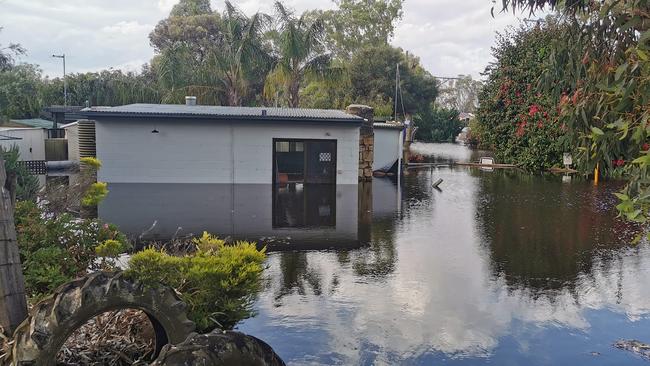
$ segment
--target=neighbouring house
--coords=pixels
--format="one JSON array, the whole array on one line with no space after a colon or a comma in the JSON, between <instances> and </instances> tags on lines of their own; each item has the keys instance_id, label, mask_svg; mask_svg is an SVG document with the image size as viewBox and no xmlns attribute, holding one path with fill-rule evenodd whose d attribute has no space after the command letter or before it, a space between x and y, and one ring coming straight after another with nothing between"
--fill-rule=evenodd
<instances>
[{"instance_id":1,"label":"neighbouring house","mask_svg":"<svg viewBox=\"0 0 650 366\"><path fill-rule=\"evenodd\" d=\"M36 128L49 129L53 127L53 121L41 118L31 118L27 119L10 119L6 126L7 127L32 128Z\"/></svg>"},{"instance_id":2,"label":"neighbouring house","mask_svg":"<svg viewBox=\"0 0 650 366\"><path fill-rule=\"evenodd\" d=\"M96 157L103 163L97 179L109 183L216 183L221 184L320 183L357 184L359 179L359 136L363 118L337 110L299 109L258 107L201 106L195 104L195 98L188 97L186 105L152 104L135 104L113 107L89 107L78 113L95 122Z\"/></svg>"},{"instance_id":3,"label":"neighbouring house","mask_svg":"<svg viewBox=\"0 0 650 366\"><path fill-rule=\"evenodd\" d=\"M43 128L27 128L5 127L0 127L0 145L5 149L9 149L13 146L17 147L20 155L19 158L20 161L44 161L46 154L45 141L47 137L47 130Z\"/></svg>"},{"instance_id":4,"label":"neighbouring house","mask_svg":"<svg viewBox=\"0 0 650 366\"><path fill-rule=\"evenodd\" d=\"M374 126L374 152L373 171L380 171L385 172L392 171L396 171L397 167L397 163L402 153L400 142L404 125L400 123L390 122L376 122L372 125Z\"/></svg>"}]
</instances>

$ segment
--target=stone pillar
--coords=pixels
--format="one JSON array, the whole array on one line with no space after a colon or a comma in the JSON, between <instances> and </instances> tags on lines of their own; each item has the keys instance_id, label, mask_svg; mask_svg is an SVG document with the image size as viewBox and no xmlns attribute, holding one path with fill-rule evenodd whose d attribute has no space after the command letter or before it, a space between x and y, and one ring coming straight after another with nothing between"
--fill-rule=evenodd
<instances>
[{"instance_id":1,"label":"stone pillar","mask_svg":"<svg viewBox=\"0 0 650 366\"><path fill-rule=\"evenodd\" d=\"M374 130L373 126L374 122L374 112L373 108L365 105L356 105L354 104L347 107L346 112L364 118L360 131L359 142L359 181L371 181L373 174L372 167L374 159Z\"/></svg>"}]
</instances>

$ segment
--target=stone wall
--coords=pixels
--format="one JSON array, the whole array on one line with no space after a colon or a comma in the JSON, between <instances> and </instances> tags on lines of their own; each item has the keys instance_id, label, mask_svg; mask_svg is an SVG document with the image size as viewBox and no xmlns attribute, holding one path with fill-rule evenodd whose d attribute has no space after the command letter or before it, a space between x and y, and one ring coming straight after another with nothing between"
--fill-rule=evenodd
<instances>
[{"instance_id":1,"label":"stone wall","mask_svg":"<svg viewBox=\"0 0 650 366\"><path fill-rule=\"evenodd\" d=\"M365 105L351 105L346 108L347 113L356 115L365 118L360 129L359 142L359 181L371 181L373 173L374 149L374 131L373 127L374 121L374 109Z\"/></svg>"}]
</instances>

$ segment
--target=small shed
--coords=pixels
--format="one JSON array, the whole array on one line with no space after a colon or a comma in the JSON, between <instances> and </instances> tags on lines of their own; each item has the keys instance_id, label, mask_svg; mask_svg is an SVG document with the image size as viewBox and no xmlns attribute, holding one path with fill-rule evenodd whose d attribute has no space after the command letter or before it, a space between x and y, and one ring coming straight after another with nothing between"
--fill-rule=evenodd
<instances>
[{"instance_id":1,"label":"small shed","mask_svg":"<svg viewBox=\"0 0 650 366\"><path fill-rule=\"evenodd\" d=\"M359 131L363 118L337 110L253 107L202 106L189 104L183 105L159 104L136 104L114 107L90 107L78 112L95 123L96 156L103 164L97 179L110 183L212 183L235 184L306 183L357 184L359 163Z\"/></svg>"},{"instance_id":2,"label":"small shed","mask_svg":"<svg viewBox=\"0 0 650 366\"><path fill-rule=\"evenodd\" d=\"M404 129L404 125L400 123L390 122L377 122L373 124L374 130L374 152L373 171L381 171L386 172L392 170L396 165L401 155L400 142L401 138L401 134Z\"/></svg>"},{"instance_id":3,"label":"small shed","mask_svg":"<svg viewBox=\"0 0 650 366\"><path fill-rule=\"evenodd\" d=\"M0 127L0 145L5 149L9 149L13 146L17 146L20 154L19 161L45 161L45 140L47 136L47 130L43 128L26 128Z\"/></svg>"}]
</instances>

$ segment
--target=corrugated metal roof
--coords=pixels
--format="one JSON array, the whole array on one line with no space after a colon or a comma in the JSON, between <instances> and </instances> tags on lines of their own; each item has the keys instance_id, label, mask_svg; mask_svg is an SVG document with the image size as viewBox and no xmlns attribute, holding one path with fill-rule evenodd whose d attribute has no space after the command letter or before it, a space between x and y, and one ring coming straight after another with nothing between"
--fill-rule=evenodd
<instances>
[{"instance_id":1,"label":"corrugated metal roof","mask_svg":"<svg viewBox=\"0 0 650 366\"><path fill-rule=\"evenodd\" d=\"M373 125L374 128L383 129L391 129L402 130L405 126L401 123L396 123L388 122L390 123L382 122L375 122Z\"/></svg>"},{"instance_id":2,"label":"corrugated metal roof","mask_svg":"<svg viewBox=\"0 0 650 366\"><path fill-rule=\"evenodd\" d=\"M51 128L53 127L53 123L52 121L39 118L33 118L31 119L12 119L10 120L11 122L25 126L41 128Z\"/></svg>"},{"instance_id":3,"label":"corrugated metal roof","mask_svg":"<svg viewBox=\"0 0 650 366\"><path fill-rule=\"evenodd\" d=\"M92 107L83 109L80 113L90 118L105 117L165 117L222 119L231 118L265 120L317 121L344 122L351 122L360 123L363 118L337 110L292 108L250 107L210 106L196 105L192 106L171 104L131 104L122 106L110 107Z\"/></svg>"}]
</instances>

